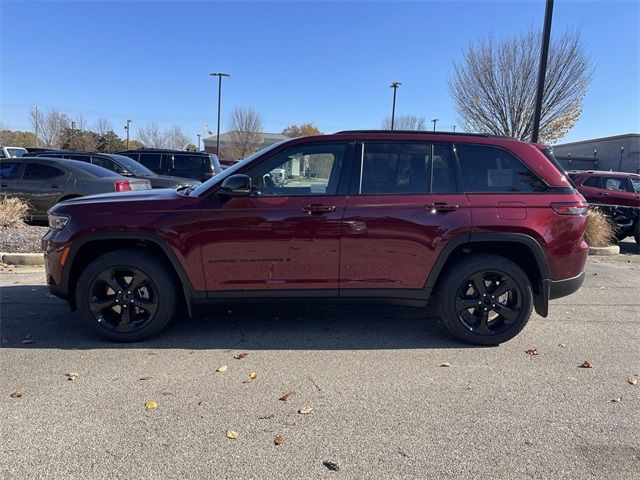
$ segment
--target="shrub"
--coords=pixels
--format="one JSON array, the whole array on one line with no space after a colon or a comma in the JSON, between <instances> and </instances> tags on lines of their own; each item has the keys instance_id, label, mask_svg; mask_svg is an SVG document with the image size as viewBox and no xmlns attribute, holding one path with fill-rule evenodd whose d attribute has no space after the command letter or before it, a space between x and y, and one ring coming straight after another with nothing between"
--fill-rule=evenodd
<instances>
[{"instance_id":1,"label":"shrub","mask_svg":"<svg viewBox=\"0 0 640 480\"><path fill-rule=\"evenodd\" d=\"M585 240L590 247L605 247L611 245L612 241L615 237L615 231L610 221L602 212L595 208L589 210L588 219L584 235Z\"/></svg>"},{"instance_id":2,"label":"shrub","mask_svg":"<svg viewBox=\"0 0 640 480\"><path fill-rule=\"evenodd\" d=\"M15 228L22 226L28 209L27 203L15 197L5 197L0 199L0 228Z\"/></svg>"}]
</instances>

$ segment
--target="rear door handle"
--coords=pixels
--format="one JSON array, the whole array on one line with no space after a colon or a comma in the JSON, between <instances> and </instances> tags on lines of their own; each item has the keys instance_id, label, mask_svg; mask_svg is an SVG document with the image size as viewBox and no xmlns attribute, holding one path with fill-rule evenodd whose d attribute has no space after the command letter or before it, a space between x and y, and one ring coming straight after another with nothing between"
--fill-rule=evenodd
<instances>
[{"instance_id":1,"label":"rear door handle","mask_svg":"<svg viewBox=\"0 0 640 480\"><path fill-rule=\"evenodd\" d=\"M442 202L436 202L434 203L425 205L425 209L435 213L436 212L446 212L455 211L460 208L460 204L449 204Z\"/></svg>"},{"instance_id":2,"label":"rear door handle","mask_svg":"<svg viewBox=\"0 0 640 480\"><path fill-rule=\"evenodd\" d=\"M319 214L328 213L332 212L336 210L336 205L325 205L315 204L311 204L302 208L302 212L303 211L309 214Z\"/></svg>"}]
</instances>

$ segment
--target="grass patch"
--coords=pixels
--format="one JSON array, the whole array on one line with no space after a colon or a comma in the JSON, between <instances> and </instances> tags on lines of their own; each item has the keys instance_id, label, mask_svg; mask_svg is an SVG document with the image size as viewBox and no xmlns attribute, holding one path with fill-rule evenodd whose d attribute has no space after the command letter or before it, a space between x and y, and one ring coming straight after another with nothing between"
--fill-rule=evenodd
<instances>
[{"instance_id":1,"label":"grass patch","mask_svg":"<svg viewBox=\"0 0 640 480\"><path fill-rule=\"evenodd\" d=\"M0 199L0 228L16 228L21 226L24 224L24 220L28 210L28 206L26 202L14 197L4 197Z\"/></svg>"},{"instance_id":2,"label":"grass patch","mask_svg":"<svg viewBox=\"0 0 640 480\"><path fill-rule=\"evenodd\" d=\"M613 226L609 220L600 210L594 208L589 210L587 224L584 235L585 240L590 247L603 247L610 246L615 238L615 231Z\"/></svg>"}]
</instances>

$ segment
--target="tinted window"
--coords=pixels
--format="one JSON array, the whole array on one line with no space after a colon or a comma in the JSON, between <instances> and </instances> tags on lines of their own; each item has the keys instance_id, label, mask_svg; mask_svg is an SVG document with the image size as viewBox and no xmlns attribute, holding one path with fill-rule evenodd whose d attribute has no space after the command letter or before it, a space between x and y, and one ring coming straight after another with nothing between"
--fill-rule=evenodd
<instances>
[{"instance_id":1,"label":"tinted window","mask_svg":"<svg viewBox=\"0 0 640 480\"><path fill-rule=\"evenodd\" d=\"M600 182L600 177L588 177L581 185L596 188L600 188L601 183Z\"/></svg>"},{"instance_id":2,"label":"tinted window","mask_svg":"<svg viewBox=\"0 0 640 480\"><path fill-rule=\"evenodd\" d=\"M627 182L627 178L615 177L603 177L603 182L604 188L608 190L619 191L632 191L630 187Z\"/></svg>"},{"instance_id":3,"label":"tinted window","mask_svg":"<svg viewBox=\"0 0 640 480\"><path fill-rule=\"evenodd\" d=\"M338 181L346 150L346 144L324 144L322 145L309 145L285 151L262 163L249 173L254 188L259 195L272 196L299 196L322 195L336 195Z\"/></svg>"},{"instance_id":4,"label":"tinted window","mask_svg":"<svg viewBox=\"0 0 640 480\"><path fill-rule=\"evenodd\" d=\"M57 168L48 165L36 164L28 164L23 175L23 179L51 179L65 174L63 171Z\"/></svg>"},{"instance_id":5,"label":"tinted window","mask_svg":"<svg viewBox=\"0 0 640 480\"><path fill-rule=\"evenodd\" d=\"M101 157L92 157L92 164L105 168L112 171L117 171L117 166L112 160Z\"/></svg>"},{"instance_id":6,"label":"tinted window","mask_svg":"<svg viewBox=\"0 0 640 480\"><path fill-rule=\"evenodd\" d=\"M126 156L136 161L139 161L140 155L141 154L135 153L121 153L120 155Z\"/></svg>"},{"instance_id":7,"label":"tinted window","mask_svg":"<svg viewBox=\"0 0 640 480\"><path fill-rule=\"evenodd\" d=\"M0 178L7 179L13 179L17 178L17 174L21 163L13 162L2 162L0 165Z\"/></svg>"},{"instance_id":8,"label":"tinted window","mask_svg":"<svg viewBox=\"0 0 640 480\"><path fill-rule=\"evenodd\" d=\"M0 158L6 158L6 156L3 150L1 148L0 150Z\"/></svg>"},{"instance_id":9,"label":"tinted window","mask_svg":"<svg viewBox=\"0 0 640 480\"><path fill-rule=\"evenodd\" d=\"M204 162L206 159L206 157L200 156L191 156L176 154L174 154L174 168L176 171L181 170L189 170L202 171Z\"/></svg>"},{"instance_id":10,"label":"tinted window","mask_svg":"<svg viewBox=\"0 0 640 480\"><path fill-rule=\"evenodd\" d=\"M429 166L431 155L431 145L422 143L364 143L362 157L361 170L362 174L359 191L363 194L396 194L400 193L411 194L428 193Z\"/></svg>"},{"instance_id":11,"label":"tinted window","mask_svg":"<svg viewBox=\"0 0 640 480\"><path fill-rule=\"evenodd\" d=\"M432 193L453 193L457 192L455 162L453 155L451 145L434 145L431 188Z\"/></svg>"},{"instance_id":12,"label":"tinted window","mask_svg":"<svg viewBox=\"0 0 640 480\"><path fill-rule=\"evenodd\" d=\"M91 163L91 157L88 155L70 154L66 154L65 153L64 158L69 158L75 160Z\"/></svg>"},{"instance_id":13,"label":"tinted window","mask_svg":"<svg viewBox=\"0 0 640 480\"><path fill-rule=\"evenodd\" d=\"M140 158L139 162L146 167L152 170L160 169L161 163L162 154L158 153L144 153L140 154Z\"/></svg>"},{"instance_id":14,"label":"tinted window","mask_svg":"<svg viewBox=\"0 0 640 480\"><path fill-rule=\"evenodd\" d=\"M456 146L465 191L470 192L542 192L548 190L548 187L516 158L505 150L496 147L460 144Z\"/></svg>"}]
</instances>

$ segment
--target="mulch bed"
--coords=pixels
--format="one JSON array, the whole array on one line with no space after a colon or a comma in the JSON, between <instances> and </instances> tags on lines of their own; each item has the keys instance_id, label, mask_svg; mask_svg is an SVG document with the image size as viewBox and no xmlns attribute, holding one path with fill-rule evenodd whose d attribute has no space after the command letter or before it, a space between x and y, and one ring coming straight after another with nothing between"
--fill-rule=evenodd
<instances>
[{"instance_id":1,"label":"mulch bed","mask_svg":"<svg viewBox=\"0 0 640 480\"><path fill-rule=\"evenodd\" d=\"M0 252L7 253L41 253L41 240L48 230L48 227L24 225L14 228L0 228Z\"/></svg>"}]
</instances>

